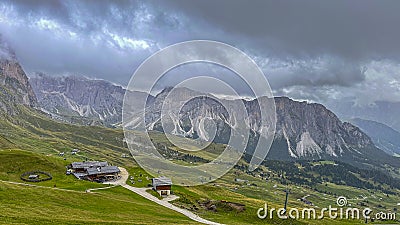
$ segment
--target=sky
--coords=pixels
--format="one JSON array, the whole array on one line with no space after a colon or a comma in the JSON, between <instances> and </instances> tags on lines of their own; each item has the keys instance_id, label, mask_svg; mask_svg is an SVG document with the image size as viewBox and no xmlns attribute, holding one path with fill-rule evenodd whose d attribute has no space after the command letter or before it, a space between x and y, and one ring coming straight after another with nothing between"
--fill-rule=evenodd
<instances>
[{"instance_id":1,"label":"sky","mask_svg":"<svg viewBox=\"0 0 400 225\"><path fill-rule=\"evenodd\" d=\"M199 39L220 41L232 45L248 54L261 68L269 82L274 95L315 102L341 101L350 99L357 104L370 104L376 101L400 101L400 12L400 1L396 0L377 1L373 0L337 0L333 1L285 0L280 1L258 0L249 1L225 0L210 0L194 1L190 0L136 1L59 1L53 0L11 1L3 0L0 4L0 34L10 43L22 65L30 76L39 71L54 76L73 74L108 80L126 86L133 73L144 60L160 49L179 42ZM174 85L175 81L191 77L199 68L190 67L185 70L179 70L160 82L160 87ZM202 73L210 72L235 83L234 74L212 65L202 66Z\"/></svg>"}]
</instances>

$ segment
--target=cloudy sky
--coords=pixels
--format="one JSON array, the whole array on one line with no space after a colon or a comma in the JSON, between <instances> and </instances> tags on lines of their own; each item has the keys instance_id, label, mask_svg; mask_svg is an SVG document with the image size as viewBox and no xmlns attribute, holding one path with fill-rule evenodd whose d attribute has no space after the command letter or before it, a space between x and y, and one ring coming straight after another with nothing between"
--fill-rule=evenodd
<instances>
[{"instance_id":1,"label":"cloudy sky","mask_svg":"<svg viewBox=\"0 0 400 225\"><path fill-rule=\"evenodd\" d=\"M137 1L60 1L53 0L10 1L3 0L0 4L0 32L11 44L25 69L31 74L38 71L53 75L75 74L104 79L126 86L131 76L140 63L161 48L183 41L198 39L206 39L220 41L234 46L246 52L262 69L270 83L275 95L285 95L297 99L305 99L322 103L333 100L352 99L359 104L366 104L377 100L400 101L400 12L400 1L349 0L321 1L295 0L273 1L264 0L258 1L207 0Z\"/></svg>"}]
</instances>

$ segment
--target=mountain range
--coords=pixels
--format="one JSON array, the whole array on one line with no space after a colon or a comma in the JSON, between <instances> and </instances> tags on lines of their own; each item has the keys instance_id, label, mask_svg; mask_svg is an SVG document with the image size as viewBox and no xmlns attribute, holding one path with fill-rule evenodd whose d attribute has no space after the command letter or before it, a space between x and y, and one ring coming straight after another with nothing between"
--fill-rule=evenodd
<instances>
[{"instance_id":1,"label":"mountain range","mask_svg":"<svg viewBox=\"0 0 400 225\"><path fill-rule=\"evenodd\" d=\"M321 104L294 101L286 97L275 97L277 119L275 137L271 149L268 154L268 159L290 160L331 159L344 161L360 165L370 164L377 165L388 164L399 167L399 160L392 157L376 147L370 137L357 127L347 122L342 122L336 115ZM247 100L232 100L220 99L216 100L203 93L204 97L195 97L184 105L178 113L173 109L178 108L182 99L193 96L199 96L198 92L185 88L175 89L172 98L175 101L169 102L169 109L165 114L170 116L174 124L167 132L177 135L206 140L213 135L206 133L203 120L207 119L214 121L216 125L216 137L211 141L223 143L227 143L232 128L237 130L237 108L225 108L221 105L236 105L229 101L243 101L249 116L246 122L249 126L252 134L246 150L247 154L252 155L254 148L254 144L266 128L260 126L260 113L257 103L263 99ZM146 129L151 130L166 132L161 125L161 109L166 97L170 94L171 89L167 88L157 95L153 101L146 106ZM141 120L133 116L129 127L134 129L140 125ZM225 104L218 104L219 100Z\"/></svg>"},{"instance_id":2,"label":"mountain range","mask_svg":"<svg viewBox=\"0 0 400 225\"><path fill-rule=\"evenodd\" d=\"M40 74L28 81L26 75L14 55L3 44L2 51L7 57L2 57L0 66L1 96L1 105L2 111L8 114L18 113L16 105L21 104L31 108L40 108L50 116L56 119L71 122L83 121L87 125L97 121L109 125L121 124L124 88L112 84L106 81L75 77L52 77ZM297 160L310 159L334 159L353 163L361 166L366 165L381 166L385 164L400 167L399 160L376 148L372 139L359 128L347 122L343 122L331 111L320 104L294 101L286 97L275 97L277 121L275 137L271 149L268 154L269 159ZM251 138L246 150L247 154L251 155L254 148L254 144L266 128L259 126L261 117L257 102L269 99L239 100L233 100L219 99L214 96L205 95L202 97L196 97L184 105L178 113L170 111L174 122L174 128L169 131L173 134L191 138L207 140L214 135L205 132L204 121L208 119L216 122L216 135L212 141L220 143L227 143L231 130L236 128L239 109L223 107L218 101L233 105L231 101L242 101L249 115L247 122L251 130ZM150 96L147 103L145 125L148 130L164 131L160 125L161 111L162 105L172 88L167 88L155 96ZM186 88L175 89L173 98L177 103L172 102L171 109L184 97L196 96L200 93ZM130 94L136 99L147 97L146 93L136 92ZM135 118L130 118L134 121L140 121ZM134 122L130 126L135 127ZM70 118L80 118L74 120Z\"/></svg>"}]
</instances>

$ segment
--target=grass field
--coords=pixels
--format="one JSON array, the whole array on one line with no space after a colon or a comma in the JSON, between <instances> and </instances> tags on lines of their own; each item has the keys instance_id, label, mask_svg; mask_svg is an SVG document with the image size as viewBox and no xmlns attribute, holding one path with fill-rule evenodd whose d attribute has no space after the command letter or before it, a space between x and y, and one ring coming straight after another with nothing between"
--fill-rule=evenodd
<instances>
[{"instance_id":1,"label":"grass field","mask_svg":"<svg viewBox=\"0 0 400 225\"><path fill-rule=\"evenodd\" d=\"M244 175L240 175L241 178L249 180L248 184L253 185L242 184L231 182L236 175L229 173L214 183L195 187L174 187L174 193L182 197L174 204L193 210L198 208L197 213L205 218L227 224L362 224L365 222L361 219L357 220L332 220L326 215L324 220L301 220L297 221L291 220L283 220L277 219L277 215L274 216L275 220L260 220L256 215L257 209L267 203L269 207L280 208L284 206L285 192L286 188L290 189L288 208L294 208L301 209L311 207L297 199L307 196L307 199L313 202L315 210L331 205L336 208L336 196L319 193L310 188L296 186L292 185L288 186L282 185L274 181L268 182L263 182L251 176ZM362 201L359 196L367 196L369 199L367 205L375 212L392 212L399 200L399 196L386 196L385 194L376 192L373 193L366 190L361 190L349 187L330 184L328 186L349 199L349 206L363 208L356 204ZM198 206L198 202L207 200L219 200L244 204L247 206L245 212L236 212L235 210L223 208L216 212L205 210ZM377 221L374 223L392 223L395 221Z\"/></svg>"},{"instance_id":2,"label":"grass field","mask_svg":"<svg viewBox=\"0 0 400 225\"><path fill-rule=\"evenodd\" d=\"M196 224L180 214L151 202L121 187L116 187L104 190L100 190L85 194L85 190L89 188L104 187L104 185L75 179L74 177L65 175L65 167L66 162L53 156L49 156L18 150L2 150L0 153L0 169L1 173L0 178L2 180L32 184L28 182L24 182L19 179L19 175L27 170L38 169L49 172L53 175L53 180L34 184L40 187L34 187L0 182L0 197L1 201L0 208L0 223L3 224L169 224ZM57 184L57 189L53 188L53 184Z\"/></svg>"},{"instance_id":3,"label":"grass field","mask_svg":"<svg viewBox=\"0 0 400 225\"><path fill-rule=\"evenodd\" d=\"M26 187L12 184L0 183L1 212L0 219L0 224L106 224L196 224L184 216L171 210L165 208L136 195L129 191L120 187L99 191L95 193L71 192L44 188Z\"/></svg>"},{"instance_id":4,"label":"grass field","mask_svg":"<svg viewBox=\"0 0 400 225\"><path fill-rule=\"evenodd\" d=\"M1 214L0 223L7 224L123 224L193 224L184 216L157 205L134 194L120 187L87 193L83 191L89 188L103 187L105 185L78 180L71 176L65 175L65 166L69 161L56 156L19 150L0 150L0 180L27 183L20 180L19 176L24 172L32 170L42 170L53 174L53 180L36 184L42 187L29 187L21 185L0 182ZM280 220L275 216L274 220L260 220L256 215L257 209L267 201L271 207L279 208L283 206L284 194L283 190L286 186L281 185L275 181L267 182L261 180L256 177L237 171L231 171L225 176L210 184L193 187L185 187L173 186L173 192L180 197L174 204L192 211L204 218L214 221L227 224L361 224L362 220L348 221L326 220L320 221L310 221ZM290 186L291 192L289 199L289 207L302 208L306 206L297 199L309 194L308 199L319 207L336 204L334 196L329 196L318 193L309 188ZM349 198L355 198L360 195L371 196L370 205L386 203L383 207L387 209L399 200L398 196L387 197L381 193L374 193L375 198L371 197L372 193L354 188L330 184L324 188L329 188ZM147 178L152 177L139 167L129 167L128 171L135 181L141 178L142 182L135 182L132 186L145 187L150 182ZM220 203L222 201L244 204L246 209L242 213ZM217 202L217 211L211 211L201 207L200 203L209 200ZM248 182L240 183L232 181L238 177ZM54 183L58 188L66 190L53 189ZM354 204L357 201L348 201ZM384 201L378 200L384 197Z\"/></svg>"}]
</instances>

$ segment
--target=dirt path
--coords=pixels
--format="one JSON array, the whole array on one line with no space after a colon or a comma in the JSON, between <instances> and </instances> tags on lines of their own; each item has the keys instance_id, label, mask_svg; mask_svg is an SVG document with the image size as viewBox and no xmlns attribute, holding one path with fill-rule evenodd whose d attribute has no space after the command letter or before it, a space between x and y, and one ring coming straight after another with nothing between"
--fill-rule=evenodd
<instances>
[{"instance_id":1,"label":"dirt path","mask_svg":"<svg viewBox=\"0 0 400 225\"><path fill-rule=\"evenodd\" d=\"M178 207L166 201L161 200L155 197L146 191L149 188L138 188L125 184L121 185L121 186L145 198L158 204L163 206L180 213L195 221L205 224L216 225L222 225L219 223L213 222L202 218L195 214L187 210Z\"/></svg>"},{"instance_id":2,"label":"dirt path","mask_svg":"<svg viewBox=\"0 0 400 225\"><path fill-rule=\"evenodd\" d=\"M133 187L125 183L128 179L129 175L125 168L119 167L119 168L121 172L120 174L121 178L116 181L112 182L105 183L105 184L120 185L125 188L141 196L162 206L163 206L180 213L195 221L205 224L214 225L222 225L218 223L217 223L204 219L193 213L187 210L178 207L168 202L176 199L176 197L166 198L168 199L161 200L155 197L146 191L147 190L151 188L139 188Z\"/></svg>"},{"instance_id":3,"label":"dirt path","mask_svg":"<svg viewBox=\"0 0 400 225\"><path fill-rule=\"evenodd\" d=\"M60 188L55 187L43 186L31 184L24 183L18 182L6 181L0 180L0 182L5 183L16 185L26 186L29 187L40 188L56 190L64 191L68 192L83 193L85 192L73 190Z\"/></svg>"},{"instance_id":4,"label":"dirt path","mask_svg":"<svg viewBox=\"0 0 400 225\"><path fill-rule=\"evenodd\" d=\"M96 188L88 189L84 192L89 193L92 191L101 190L109 189L114 187L118 187L116 186L112 185L114 186L103 187L99 188Z\"/></svg>"}]
</instances>

